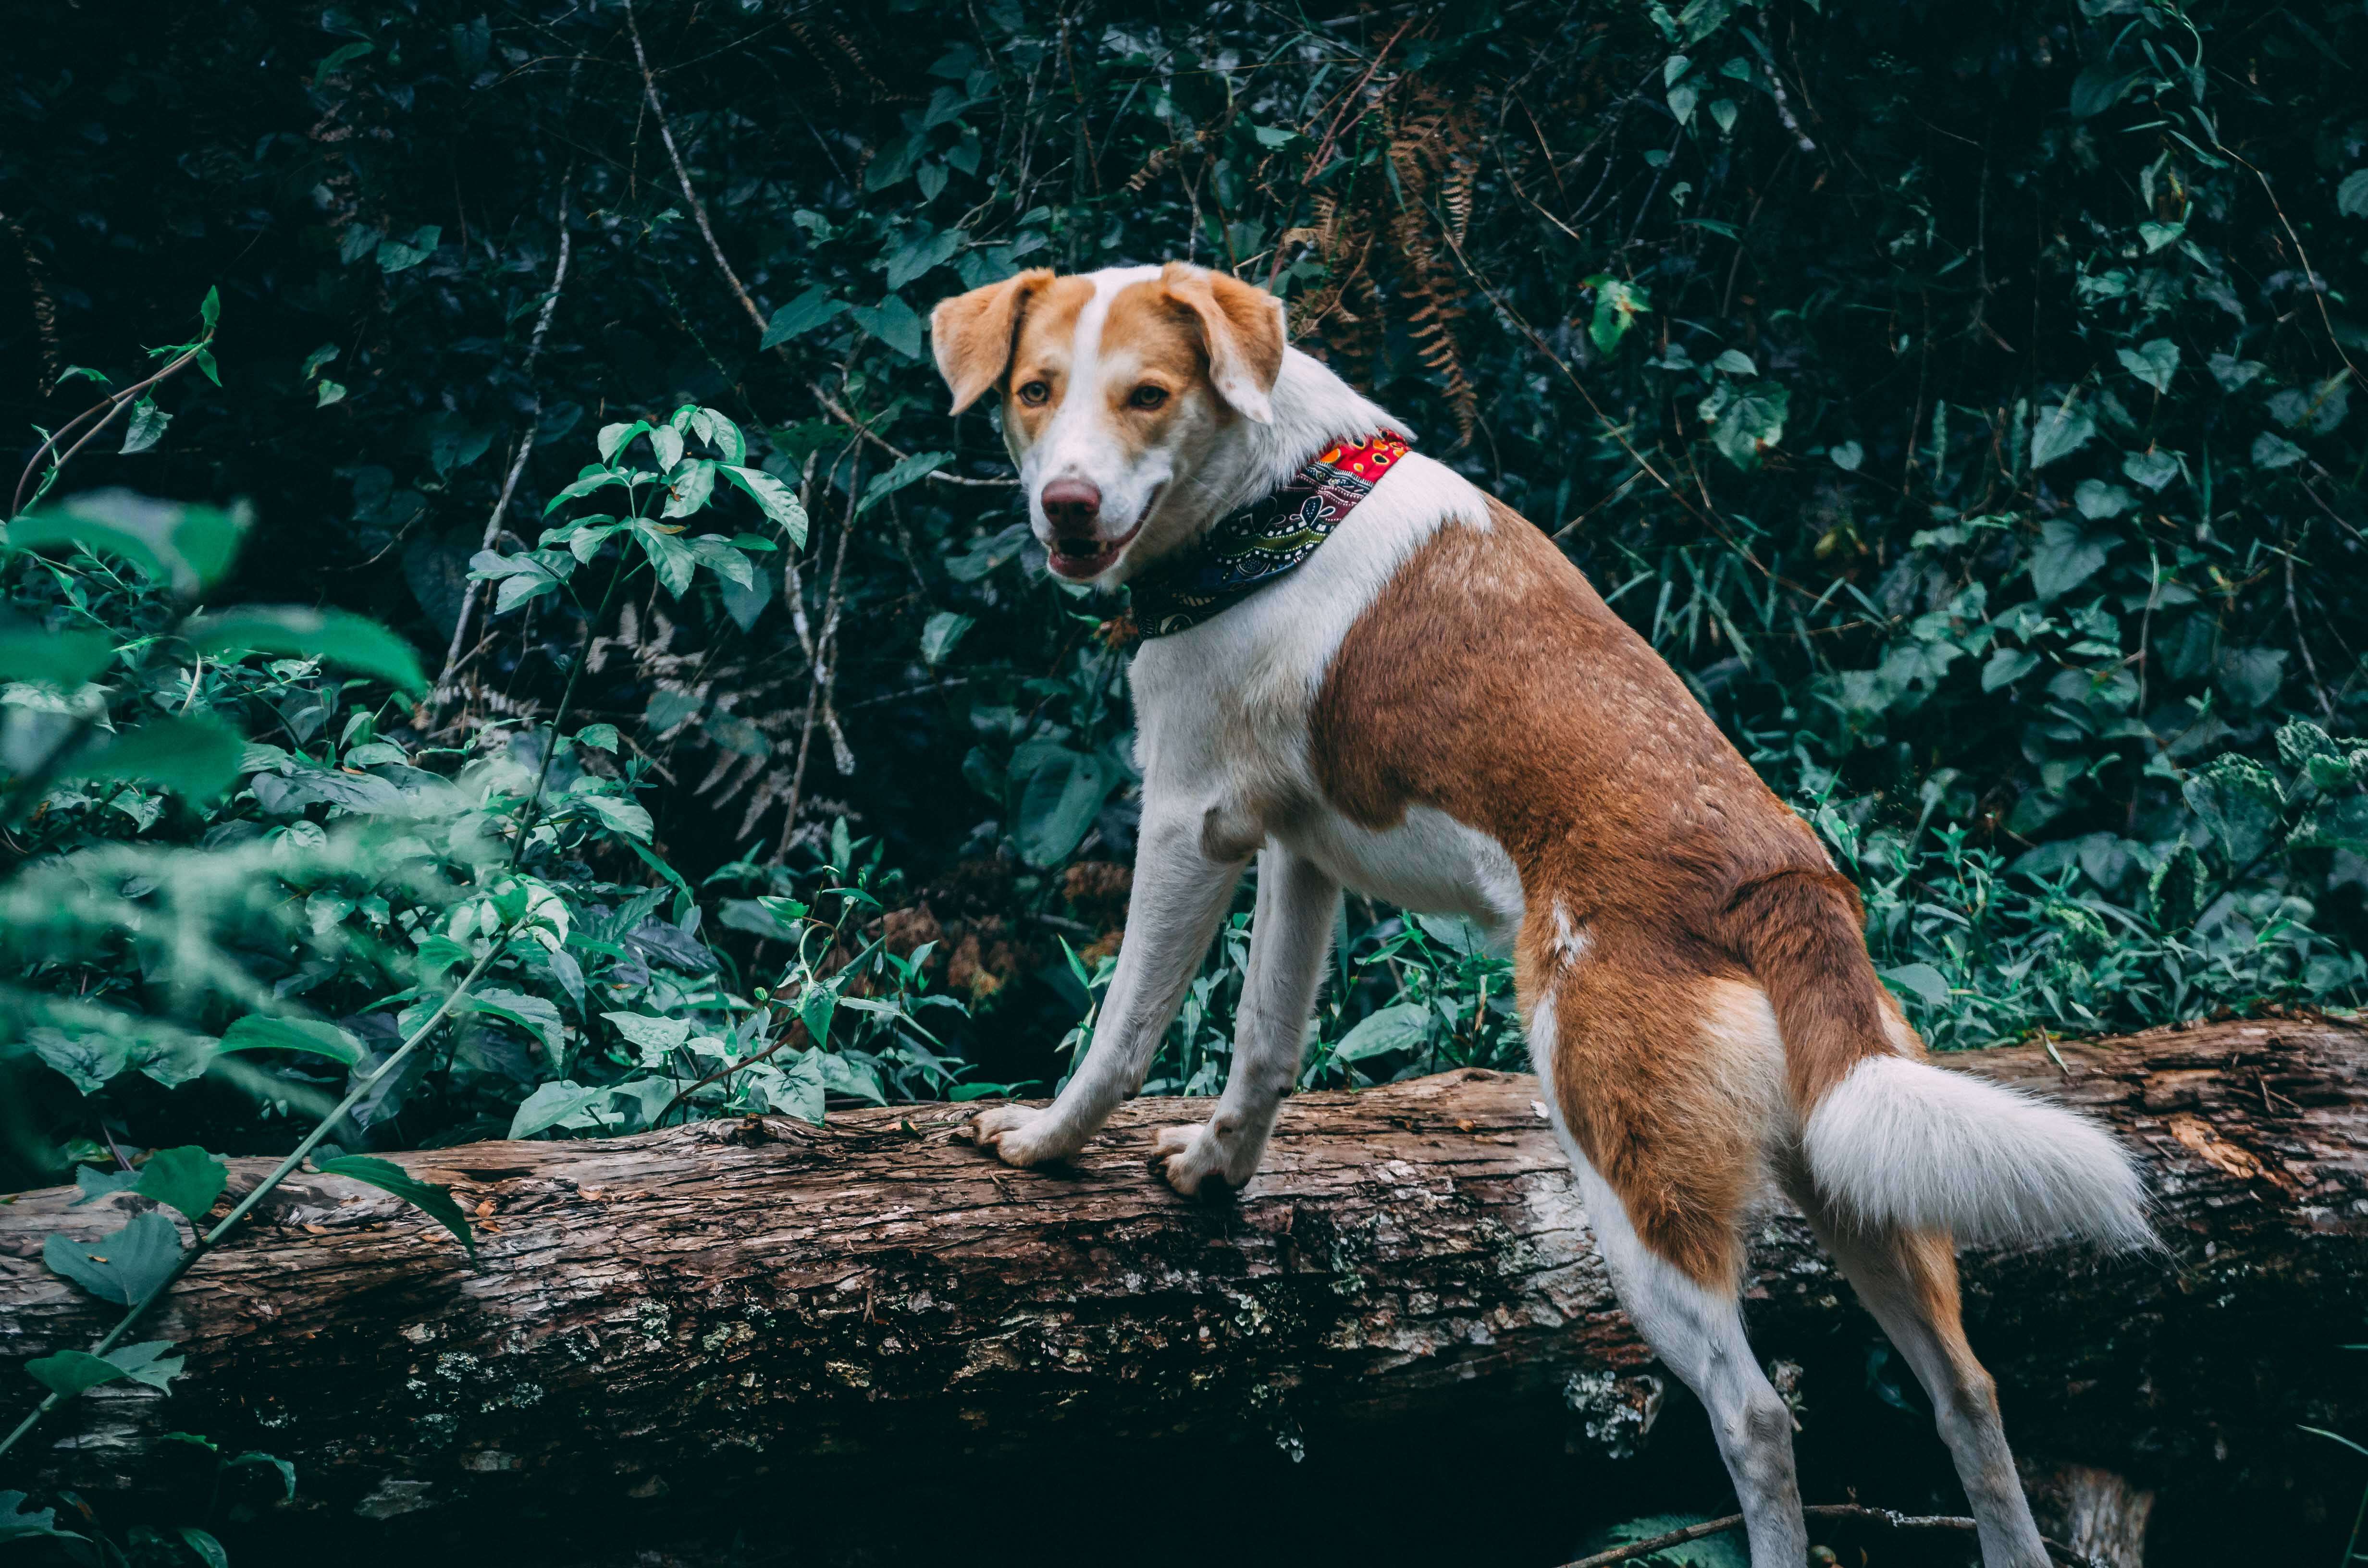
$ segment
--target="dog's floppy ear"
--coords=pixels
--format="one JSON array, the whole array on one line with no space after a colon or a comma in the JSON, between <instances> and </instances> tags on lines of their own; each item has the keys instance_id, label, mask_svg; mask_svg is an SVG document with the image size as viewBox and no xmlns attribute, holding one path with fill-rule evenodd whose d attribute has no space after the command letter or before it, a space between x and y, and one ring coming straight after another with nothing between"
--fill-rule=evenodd
<instances>
[{"instance_id":1,"label":"dog's floppy ear","mask_svg":"<svg viewBox=\"0 0 2368 1568\"><path fill-rule=\"evenodd\" d=\"M1199 320L1208 352L1212 382L1220 396L1244 416L1261 424L1272 423L1271 393L1282 364L1285 344L1283 302L1264 290L1224 273L1171 262L1162 269L1161 283L1168 296L1190 310Z\"/></svg>"},{"instance_id":2,"label":"dog's floppy ear","mask_svg":"<svg viewBox=\"0 0 2368 1568\"><path fill-rule=\"evenodd\" d=\"M951 413L960 413L1002 379L1009 365L1021 312L1028 299L1054 278L1051 269L1037 268L941 301L931 312L932 347L939 369L952 392Z\"/></svg>"}]
</instances>

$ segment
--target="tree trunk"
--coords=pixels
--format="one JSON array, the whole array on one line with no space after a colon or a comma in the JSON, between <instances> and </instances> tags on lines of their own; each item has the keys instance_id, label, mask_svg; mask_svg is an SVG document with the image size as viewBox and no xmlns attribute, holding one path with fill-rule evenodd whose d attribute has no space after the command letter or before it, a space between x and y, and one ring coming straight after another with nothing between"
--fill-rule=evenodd
<instances>
[{"instance_id":1,"label":"tree trunk","mask_svg":"<svg viewBox=\"0 0 2368 1568\"><path fill-rule=\"evenodd\" d=\"M178 1427L294 1460L304 1481L298 1506L371 1518L474 1504L498 1508L733 1488L768 1472L809 1483L837 1462L977 1459L1001 1449L1181 1438L1301 1445L1321 1432L1567 1406L1576 1444L1615 1455L1640 1444L1669 1391L1615 1302L1529 1077L1472 1071L1290 1102L1257 1183L1234 1204L1181 1201L1144 1170L1151 1129L1205 1115L1207 1103L1135 1102L1070 1170L1003 1169L958 1140L968 1108L926 1105L834 1114L821 1130L786 1119L711 1122L618 1141L489 1143L398 1156L414 1175L452 1185L478 1219L481 1267L422 1215L369 1187L301 1175L184 1282L136 1338L176 1340L189 1359L173 1399L119 1384L75 1403L25 1446L39 1480L99 1493L134 1485L161 1432ZM2368 1034L2327 1020L2273 1019L2166 1030L2086 1045L2009 1049L1948 1059L1950 1067L2042 1089L2105 1117L2146 1161L2169 1256L2101 1260L2066 1249L1966 1257L1968 1329L2001 1386L2011 1434L2027 1457L2107 1467L2144 1487L2323 1512L2348 1471L2296 1423L2368 1434L2368 1401L2334 1346L2361 1337L2368 1221ZM1758 1351L1804 1385L1804 1432L1863 1370L1874 1333L1795 1215L1775 1212L1758 1230L1748 1309ZM88 1343L113 1317L38 1262L45 1233L89 1238L121 1225L127 1196L74 1208L57 1188L0 1207L0 1352L14 1360ZM233 1194L268 1164L235 1161Z\"/></svg>"}]
</instances>

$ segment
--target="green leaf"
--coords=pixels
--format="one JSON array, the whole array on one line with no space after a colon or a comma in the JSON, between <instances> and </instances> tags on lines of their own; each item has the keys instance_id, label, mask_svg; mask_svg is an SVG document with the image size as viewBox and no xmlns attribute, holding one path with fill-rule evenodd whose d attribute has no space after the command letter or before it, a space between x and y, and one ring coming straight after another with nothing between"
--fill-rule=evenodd
<instances>
[{"instance_id":1,"label":"green leaf","mask_svg":"<svg viewBox=\"0 0 2368 1568\"><path fill-rule=\"evenodd\" d=\"M717 465L713 460L701 459L685 464L674 473L667 486L667 497L662 510L662 517L674 518L694 514L708 505L713 490Z\"/></svg>"},{"instance_id":2,"label":"green leaf","mask_svg":"<svg viewBox=\"0 0 2368 1568\"><path fill-rule=\"evenodd\" d=\"M329 665L383 680L403 693L424 696L428 685L416 652L405 640L371 619L341 610L322 610L292 606L243 608L191 619L182 632L201 653L235 655L249 652L286 657L317 658Z\"/></svg>"},{"instance_id":3,"label":"green leaf","mask_svg":"<svg viewBox=\"0 0 2368 1568\"><path fill-rule=\"evenodd\" d=\"M586 726L577 733L575 739L582 746L614 755L619 749L620 742L617 725L607 723L596 723Z\"/></svg>"},{"instance_id":4,"label":"green leaf","mask_svg":"<svg viewBox=\"0 0 2368 1568\"><path fill-rule=\"evenodd\" d=\"M459 1006L464 1010L499 1017L534 1035L556 1062L562 1051L564 1035L563 1020L555 1004L545 998L503 988L486 987L466 994Z\"/></svg>"},{"instance_id":5,"label":"green leaf","mask_svg":"<svg viewBox=\"0 0 2368 1568\"><path fill-rule=\"evenodd\" d=\"M68 1399L105 1383L120 1380L134 1381L169 1392L169 1381L180 1373L186 1358L164 1355L174 1347L172 1342L155 1341L120 1346L102 1357L80 1350L69 1350L26 1363L27 1373L53 1392Z\"/></svg>"},{"instance_id":6,"label":"green leaf","mask_svg":"<svg viewBox=\"0 0 2368 1568\"><path fill-rule=\"evenodd\" d=\"M633 439L648 433L653 427L646 419L628 422L616 422L603 426L598 434L596 440L597 449L603 462L612 464Z\"/></svg>"},{"instance_id":7,"label":"green leaf","mask_svg":"<svg viewBox=\"0 0 2368 1568\"><path fill-rule=\"evenodd\" d=\"M1033 743L1013 760L1015 776L1025 767L1027 781L1020 794L1014 838L1026 860L1036 867L1051 867L1067 857L1084 836L1119 778L1104 757L1045 743Z\"/></svg>"},{"instance_id":8,"label":"green leaf","mask_svg":"<svg viewBox=\"0 0 2368 1568\"><path fill-rule=\"evenodd\" d=\"M2148 491L2160 492L2180 474L2180 464L2175 455L2157 449L2128 454L2123 460L2123 470L2124 475Z\"/></svg>"},{"instance_id":9,"label":"green leaf","mask_svg":"<svg viewBox=\"0 0 2368 1568\"><path fill-rule=\"evenodd\" d=\"M887 256L884 280L891 290L900 290L950 259L962 248L964 235L959 228L933 233L925 221L915 224L913 232Z\"/></svg>"},{"instance_id":10,"label":"green leaf","mask_svg":"<svg viewBox=\"0 0 2368 1568\"><path fill-rule=\"evenodd\" d=\"M2285 799L2275 774L2257 761L2232 753L2225 754L2193 773L2183 786L2183 796L2236 866L2245 866L2262 855L2276 839Z\"/></svg>"},{"instance_id":11,"label":"green leaf","mask_svg":"<svg viewBox=\"0 0 2368 1568\"><path fill-rule=\"evenodd\" d=\"M28 1510L23 1507L28 1499L25 1492L0 1490L0 1544L21 1540L50 1538L85 1540L85 1537L54 1528L55 1509Z\"/></svg>"},{"instance_id":12,"label":"green leaf","mask_svg":"<svg viewBox=\"0 0 2368 1568\"><path fill-rule=\"evenodd\" d=\"M0 628L0 679L46 684L69 692L97 677L108 666L115 651L115 638L104 631L75 630L54 632L32 629Z\"/></svg>"},{"instance_id":13,"label":"green leaf","mask_svg":"<svg viewBox=\"0 0 2368 1568\"><path fill-rule=\"evenodd\" d=\"M744 633L751 631L774 596L774 577L770 572L758 571L745 586L725 579L720 582L721 598L727 614Z\"/></svg>"},{"instance_id":14,"label":"green leaf","mask_svg":"<svg viewBox=\"0 0 2368 1568\"><path fill-rule=\"evenodd\" d=\"M648 810L637 801L606 794L586 793L573 797L570 803L593 814L609 830L647 843L654 837L654 821Z\"/></svg>"},{"instance_id":15,"label":"green leaf","mask_svg":"<svg viewBox=\"0 0 2368 1568\"><path fill-rule=\"evenodd\" d=\"M881 501L927 476L954 456L952 452L933 450L911 454L874 476L868 483L857 508L858 517Z\"/></svg>"},{"instance_id":16,"label":"green leaf","mask_svg":"<svg viewBox=\"0 0 2368 1568\"><path fill-rule=\"evenodd\" d=\"M2274 699L2283 680L2288 650L2260 647L2224 649L2214 668L2215 680L2222 691L2241 707L2251 709L2266 708Z\"/></svg>"},{"instance_id":17,"label":"green leaf","mask_svg":"<svg viewBox=\"0 0 2368 1568\"><path fill-rule=\"evenodd\" d=\"M61 1029L43 1028L32 1029L28 1037L40 1061L68 1078L82 1095L92 1095L130 1065L131 1042L120 1036L100 1032L73 1033Z\"/></svg>"},{"instance_id":18,"label":"green leaf","mask_svg":"<svg viewBox=\"0 0 2368 1568\"><path fill-rule=\"evenodd\" d=\"M932 614L925 624L920 638L920 651L926 664L934 668L942 664L970 628L974 624L974 618L953 611L940 611Z\"/></svg>"},{"instance_id":19,"label":"green leaf","mask_svg":"<svg viewBox=\"0 0 2368 1568\"><path fill-rule=\"evenodd\" d=\"M181 1211L193 1224L200 1221L227 1187L228 1167L199 1146L189 1145L154 1151L141 1170L135 1193Z\"/></svg>"},{"instance_id":20,"label":"green leaf","mask_svg":"<svg viewBox=\"0 0 2368 1568\"><path fill-rule=\"evenodd\" d=\"M2130 493L2123 487L2094 479L2086 479L2078 483L2074 494L2075 507L2083 517L2094 520L2109 519L2127 510L2133 502Z\"/></svg>"},{"instance_id":21,"label":"green leaf","mask_svg":"<svg viewBox=\"0 0 2368 1568\"><path fill-rule=\"evenodd\" d=\"M1859 441L1850 440L1837 443L1828 449L1827 456L1836 466L1850 473L1859 472L1863 460L1863 448Z\"/></svg>"},{"instance_id":22,"label":"green leaf","mask_svg":"<svg viewBox=\"0 0 2368 1568\"><path fill-rule=\"evenodd\" d=\"M2167 393L2180 361L2180 350L2176 343L2168 338L2155 338L2135 349L2124 347L2117 349L2117 358L2126 369L2159 392Z\"/></svg>"},{"instance_id":23,"label":"green leaf","mask_svg":"<svg viewBox=\"0 0 2368 1568\"><path fill-rule=\"evenodd\" d=\"M1984 668L1981 679L1982 689L1986 692L1994 691L2021 678L2040 664L2038 655L2028 651L1999 648L1995 650Z\"/></svg>"},{"instance_id":24,"label":"green leaf","mask_svg":"<svg viewBox=\"0 0 2368 1568\"><path fill-rule=\"evenodd\" d=\"M234 1021L222 1037L220 1049L223 1054L254 1050L290 1051L320 1056L350 1066L361 1061L364 1052L359 1040L347 1030L332 1024L312 1020L251 1015Z\"/></svg>"},{"instance_id":25,"label":"green leaf","mask_svg":"<svg viewBox=\"0 0 2368 1568\"><path fill-rule=\"evenodd\" d=\"M354 1180L382 1189L426 1212L461 1241L472 1263L477 1261L473 1235L469 1222L448 1187L416 1179L393 1162L367 1155L347 1155L315 1163L321 1173Z\"/></svg>"},{"instance_id":26,"label":"green leaf","mask_svg":"<svg viewBox=\"0 0 2368 1568\"><path fill-rule=\"evenodd\" d=\"M506 1137L514 1140L527 1139L563 1122L586 1108L606 1101L613 1090L606 1085L582 1086L568 1079L541 1084L519 1107Z\"/></svg>"},{"instance_id":27,"label":"green leaf","mask_svg":"<svg viewBox=\"0 0 2368 1568\"><path fill-rule=\"evenodd\" d=\"M1614 353L1637 316L1650 312L1649 295L1645 289L1603 273L1586 278L1584 284L1594 291L1595 301L1589 325L1589 337L1598 351L1608 356Z\"/></svg>"},{"instance_id":28,"label":"green leaf","mask_svg":"<svg viewBox=\"0 0 2368 1568\"><path fill-rule=\"evenodd\" d=\"M1918 962L1880 971L1882 980L1896 994L1911 994L1933 1006L1946 1006L1951 999L1951 989L1941 973L1930 964Z\"/></svg>"},{"instance_id":29,"label":"green leaf","mask_svg":"<svg viewBox=\"0 0 2368 1568\"><path fill-rule=\"evenodd\" d=\"M768 519L783 528L797 546L803 547L807 538L807 517L794 492L781 481L759 469L735 465L719 465L718 472L755 500Z\"/></svg>"},{"instance_id":30,"label":"green leaf","mask_svg":"<svg viewBox=\"0 0 2368 1568\"><path fill-rule=\"evenodd\" d=\"M316 88L322 85L329 76L352 61L371 53L375 45L367 40L345 43L333 51L317 63L312 84Z\"/></svg>"},{"instance_id":31,"label":"green leaf","mask_svg":"<svg viewBox=\"0 0 2368 1568\"><path fill-rule=\"evenodd\" d=\"M557 492L546 505L544 511L546 517L566 502L607 487L625 485L629 483L624 473L611 470L601 469L580 477Z\"/></svg>"},{"instance_id":32,"label":"green leaf","mask_svg":"<svg viewBox=\"0 0 2368 1568\"><path fill-rule=\"evenodd\" d=\"M1335 1049L1333 1060L1353 1063L1394 1051L1419 1049L1428 1039L1433 1010L1424 1003L1403 1003L1379 1008L1349 1029Z\"/></svg>"},{"instance_id":33,"label":"green leaf","mask_svg":"<svg viewBox=\"0 0 2368 1568\"><path fill-rule=\"evenodd\" d=\"M2031 462L2034 470L2049 465L2085 446L2095 436L2095 420L2077 397L2045 406L2034 423L2031 439Z\"/></svg>"},{"instance_id":34,"label":"green leaf","mask_svg":"<svg viewBox=\"0 0 2368 1568\"><path fill-rule=\"evenodd\" d=\"M99 1170L88 1165L76 1166L74 1174L79 1195L71 1205L76 1207L120 1191L129 1191L136 1187L142 1176L138 1170Z\"/></svg>"},{"instance_id":35,"label":"green leaf","mask_svg":"<svg viewBox=\"0 0 2368 1568\"><path fill-rule=\"evenodd\" d=\"M1789 406L1789 391L1783 387L1761 386L1741 392L1724 382L1698 406L1698 415L1712 424L1712 444L1736 466L1748 471L1756 467L1763 451L1780 444Z\"/></svg>"},{"instance_id":36,"label":"green leaf","mask_svg":"<svg viewBox=\"0 0 2368 1568\"><path fill-rule=\"evenodd\" d=\"M376 248L376 258L383 272L390 275L416 267L432 256L440 241L440 225L422 225L400 239L391 237L381 242Z\"/></svg>"},{"instance_id":37,"label":"green leaf","mask_svg":"<svg viewBox=\"0 0 2368 1568\"><path fill-rule=\"evenodd\" d=\"M2302 449L2293 442L2270 431L2263 431L2256 438L2250 451L2250 460L2257 468L2273 471L2294 466L2303 460L2305 454Z\"/></svg>"},{"instance_id":38,"label":"green leaf","mask_svg":"<svg viewBox=\"0 0 2368 1568\"><path fill-rule=\"evenodd\" d=\"M689 540L689 547L699 563L708 568L723 582L743 589L752 587L756 577L756 567L746 555L720 535L707 534Z\"/></svg>"},{"instance_id":39,"label":"green leaf","mask_svg":"<svg viewBox=\"0 0 2368 1568\"><path fill-rule=\"evenodd\" d=\"M2343 215L2358 218L2368 218L2368 167L2349 174L2339 185L2336 193L2337 210Z\"/></svg>"},{"instance_id":40,"label":"green leaf","mask_svg":"<svg viewBox=\"0 0 2368 1568\"><path fill-rule=\"evenodd\" d=\"M2070 96L2070 112L2076 119L2092 118L2112 108L2143 72L2135 70L2115 73L2106 64L2089 66L2075 78Z\"/></svg>"},{"instance_id":41,"label":"green leaf","mask_svg":"<svg viewBox=\"0 0 2368 1568\"><path fill-rule=\"evenodd\" d=\"M183 1541L208 1568L231 1568L228 1554L217 1539L202 1528L187 1525L176 1528Z\"/></svg>"},{"instance_id":42,"label":"green leaf","mask_svg":"<svg viewBox=\"0 0 2368 1568\"><path fill-rule=\"evenodd\" d=\"M850 307L848 313L864 331L906 358L918 359L922 355L922 320L898 294L891 292L876 307Z\"/></svg>"},{"instance_id":43,"label":"green leaf","mask_svg":"<svg viewBox=\"0 0 2368 1568\"><path fill-rule=\"evenodd\" d=\"M689 1021L620 1011L609 1011L600 1015L630 1043L645 1051L665 1051L679 1048L689 1040L692 1027Z\"/></svg>"},{"instance_id":44,"label":"green leaf","mask_svg":"<svg viewBox=\"0 0 2368 1568\"><path fill-rule=\"evenodd\" d=\"M155 719L135 730L119 733L106 744L71 764L65 773L79 779L142 779L203 803L216 799L240 776L244 738L211 713Z\"/></svg>"},{"instance_id":45,"label":"green leaf","mask_svg":"<svg viewBox=\"0 0 2368 1568\"><path fill-rule=\"evenodd\" d=\"M2297 846L2345 849L2356 855L2368 853L2368 795L2351 793L2317 801L2295 833L2293 840Z\"/></svg>"},{"instance_id":46,"label":"green leaf","mask_svg":"<svg viewBox=\"0 0 2368 1568\"><path fill-rule=\"evenodd\" d=\"M133 404L119 455L132 455L151 449L161 438L173 417L154 402L153 397L143 396Z\"/></svg>"},{"instance_id":47,"label":"green leaf","mask_svg":"<svg viewBox=\"0 0 2368 1568\"><path fill-rule=\"evenodd\" d=\"M2112 541L2108 536L2085 534L2077 525L2064 518L2051 518L2042 525L2042 538L2032 552L2029 570L2035 593L2042 603L2052 601L2082 584L2104 566Z\"/></svg>"},{"instance_id":48,"label":"green leaf","mask_svg":"<svg viewBox=\"0 0 2368 1568\"><path fill-rule=\"evenodd\" d=\"M697 555L676 535L639 518L632 526L632 536L638 540L657 578L670 596L678 599L688 588L697 569Z\"/></svg>"},{"instance_id":49,"label":"green leaf","mask_svg":"<svg viewBox=\"0 0 2368 1568\"><path fill-rule=\"evenodd\" d=\"M52 1233L44 1244L43 1259L51 1271L68 1278L102 1300L127 1306L138 1301L169 1276L181 1258L182 1245L174 1221L153 1210L134 1217L124 1228L90 1244L76 1243L61 1233Z\"/></svg>"},{"instance_id":50,"label":"green leaf","mask_svg":"<svg viewBox=\"0 0 2368 1568\"><path fill-rule=\"evenodd\" d=\"M2189 929L2202 915L2205 906L2205 872L2196 849L2182 838L2148 880L2148 915L2157 930L2168 934Z\"/></svg>"},{"instance_id":51,"label":"green leaf","mask_svg":"<svg viewBox=\"0 0 2368 1568\"><path fill-rule=\"evenodd\" d=\"M155 501L119 488L84 493L7 523L6 543L19 550L72 544L95 554L122 558L185 597L193 597L215 585L227 571L253 518L244 503L228 509Z\"/></svg>"}]
</instances>

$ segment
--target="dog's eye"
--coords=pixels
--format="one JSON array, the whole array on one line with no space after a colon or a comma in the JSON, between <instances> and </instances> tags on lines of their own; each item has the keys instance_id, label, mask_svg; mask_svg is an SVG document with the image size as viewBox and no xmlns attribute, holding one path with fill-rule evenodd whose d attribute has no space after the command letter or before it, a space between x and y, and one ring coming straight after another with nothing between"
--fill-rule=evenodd
<instances>
[{"instance_id":1,"label":"dog's eye","mask_svg":"<svg viewBox=\"0 0 2368 1568\"><path fill-rule=\"evenodd\" d=\"M1168 394L1165 389L1150 384L1137 386L1130 395L1129 402L1132 407L1146 410L1158 408L1167 400Z\"/></svg>"},{"instance_id":2,"label":"dog's eye","mask_svg":"<svg viewBox=\"0 0 2368 1568\"><path fill-rule=\"evenodd\" d=\"M1050 396L1050 387L1043 381L1031 381L1019 388L1019 397L1025 403L1031 405L1041 405L1047 402Z\"/></svg>"}]
</instances>

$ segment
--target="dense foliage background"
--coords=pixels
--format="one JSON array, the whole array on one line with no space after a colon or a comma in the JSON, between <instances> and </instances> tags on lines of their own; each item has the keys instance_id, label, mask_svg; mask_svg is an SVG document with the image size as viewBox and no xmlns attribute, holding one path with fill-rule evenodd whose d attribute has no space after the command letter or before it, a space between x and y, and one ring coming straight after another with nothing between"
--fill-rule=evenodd
<instances>
[{"instance_id":1,"label":"dense foliage background","mask_svg":"<svg viewBox=\"0 0 2368 1568\"><path fill-rule=\"evenodd\" d=\"M1 1186L96 1175L167 1143L276 1152L410 1040L426 1042L331 1131L353 1149L645 1126L666 1118L1053 1082L1119 943L1135 808L1123 675L1098 603L1048 578L985 410L951 420L922 335L932 301L1019 268L1191 258L1286 293L1297 335L1564 545L1860 876L1884 972L1940 1045L2130 1027L2228 1007L2358 1004L2368 979L2368 699L2358 297L2368 288L2368 17L2357 4L1509 4L1371 6L1324 18L1264 6L416 4L176 8L128 30L108 6L55 7L11 37L0 104L0 425L24 436L1 636ZM1312 1079L1340 1083L1519 1055L1505 968L1460 928L1349 899ZM1247 915L1224 937L1163 1053L1155 1085L1208 1093L1222 1078ZM170 365L61 469L43 435ZM243 517L71 497L104 486L252 509Z\"/></svg>"}]
</instances>

